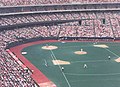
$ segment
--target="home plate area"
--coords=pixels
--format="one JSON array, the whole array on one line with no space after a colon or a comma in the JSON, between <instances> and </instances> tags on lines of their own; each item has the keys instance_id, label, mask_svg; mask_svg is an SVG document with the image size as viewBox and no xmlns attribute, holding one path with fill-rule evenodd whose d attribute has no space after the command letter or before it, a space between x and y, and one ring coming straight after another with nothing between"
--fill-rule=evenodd
<instances>
[{"instance_id":1,"label":"home plate area","mask_svg":"<svg viewBox=\"0 0 120 87\"><path fill-rule=\"evenodd\" d=\"M54 83L50 81L51 82L40 83L39 86L42 87L57 87Z\"/></svg>"}]
</instances>

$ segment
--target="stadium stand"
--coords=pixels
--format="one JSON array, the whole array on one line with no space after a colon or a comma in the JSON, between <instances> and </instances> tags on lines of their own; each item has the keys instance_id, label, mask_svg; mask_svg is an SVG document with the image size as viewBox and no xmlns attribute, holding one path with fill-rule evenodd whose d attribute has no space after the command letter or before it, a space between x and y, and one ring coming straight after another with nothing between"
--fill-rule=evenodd
<instances>
[{"instance_id":1,"label":"stadium stand","mask_svg":"<svg viewBox=\"0 0 120 87\"><path fill-rule=\"evenodd\" d=\"M27 72L19 65L17 63L6 51L5 49L8 43L12 43L13 42L18 41L20 40L16 38L24 37L23 38L29 39L37 37L69 37L95 37L96 34L96 37L113 37L113 33L111 29L112 28L106 28L103 26L98 27L100 28L95 29L95 34L93 27L89 26L79 26L78 22L73 24L71 22L70 24L66 24L58 26L48 26L32 27L17 29L13 30L9 30L0 32L0 45L1 49L0 56L1 54L0 58L1 62L0 61L1 67L1 75L0 77L2 81L1 85L2 85L1 87L17 86L20 87L21 85L25 87L33 87L35 86L34 81L30 78L31 72ZM117 33L115 37L120 36L120 33ZM73 26L69 25L72 24ZM119 30L118 32L120 32Z\"/></svg>"},{"instance_id":2,"label":"stadium stand","mask_svg":"<svg viewBox=\"0 0 120 87\"><path fill-rule=\"evenodd\" d=\"M12 5L12 6L15 5L32 5L35 4L33 5L40 4L60 4L73 3L84 3L95 2L93 3L97 2L101 3L102 2L120 2L120 0L1 0L0 4L1 2L1 5L9 6Z\"/></svg>"},{"instance_id":3,"label":"stadium stand","mask_svg":"<svg viewBox=\"0 0 120 87\"><path fill-rule=\"evenodd\" d=\"M113 13L114 12L108 12L110 13L106 12L85 12L77 11L79 12L75 12L69 13L71 12L63 13L64 12L58 13L54 12L49 14L42 14L44 13L40 14L42 13L31 15L33 14L28 15L30 14L26 15L18 15L14 16L16 15L11 15L6 17L4 16L5 17L0 17L1 21L0 19L0 26L12 25L19 24L37 22L51 21L55 21L58 20L56 21L63 20L78 20L82 19L80 20L89 19L93 19L97 21L99 20L106 19L106 21L108 21L112 23L113 26L113 20L116 20L116 23L119 24L118 21L120 19L119 16L120 13L118 11Z\"/></svg>"},{"instance_id":4,"label":"stadium stand","mask_svg":"<svg viewBox=\"0 0 120 87\"><path fill-rule=\"evenodd\" d=\"M19 38L29 39L43 37L58 37L56 38L65 37L84 37L91 38L89 37L100 38L108 37L113 38L119 38L120 36L120 11L106 11L106 9L113 8L109 4L107 8L99 6L95 7L94 6L89 8L87 7L83 8L76 7L76 8L72 8L72 5L68 8L63 7L63 8L60 7L57 8L58 12L56 11L52 12L50 11L51 9L55 10L55 8L47 9L50 12L44 12L43 13L44 7L42 11L32 10L30 11L37 11L35 14L31 13L13 13L8 11L4 12L0 11L1 12L0 17L0 67L0 87L36 87L38 86L34 80L31 77L32 72L28 69L27 70L20 66L16 60L10 55L6 52L6 48L9 44L14 42L18 42L23 40ZM0 2L0 6L8 6L27 5L46 4L58 4L58 7L60 5L59 4L74 3L78 2L83 3L87 3L91 2L93 3L110 2L108 3L120 2L120 0L1 0ZM55 25L54 24L41 26L43 25L35 26L37 25L31 26L29 26L21 28L15 27L14 29L6 29L9 28L8 26L13 25L17 26L17 25L30 23L50 21L48 22L52 23L54 21L62 21L64 20L76 20L73 22L68 22ZM85 11L76 11L74 10L76 9L81 10L81 8ZM89 9L99 9L96 11L92 11ZM71 9L71 8L75 11L70 11L66 12L64 12ZM2 26L3 27L5 26L6 30L2 30ZM105 9L104 11L100 11L101 9ZM23 12L27 10L22 9L24 10ZM115 8L119 8L119 6ZM7 14L2 14L5 13Z\"/></svg>"}]
</instances>

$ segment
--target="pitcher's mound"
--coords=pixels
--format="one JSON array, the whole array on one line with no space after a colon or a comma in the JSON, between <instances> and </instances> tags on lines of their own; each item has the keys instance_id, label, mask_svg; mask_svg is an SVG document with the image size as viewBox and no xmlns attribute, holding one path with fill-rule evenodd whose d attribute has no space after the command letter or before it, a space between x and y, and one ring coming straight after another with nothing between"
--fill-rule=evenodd
<instances>
[{"instance_id":1,"label":"pitcher's mound","mask_svg":"<svg viewBox=\"0 0 120 87\"><path fill-rule=\"evenodd\" d=\"M53 64L56 65L67 65L71 63L67 61L57 60L52 60Z\"/></svg>"},{"instance_id":2,"label":"pitcher's mound","mask_svg":"<svg viewBox=\"0 0 120 87\"><path fill-rule=\"evenodd\" d=\"M114 60L117 62L120 62L120 58L118 58Z\"/></svg>"},{"instance_id":3,"label":"pitcher's mound","mask_svg":"<svg viewBox=\"0 0 120 87\"><path fill-rule=\"evenodd\" d=\"M83 55L88 53L84 51L83 51L75 51L74 53L79 55Z\"/></svg>"},{"instance_id":4,"label":"pitcher's mound","mask_svg":"<svg viewBox=\"0 0 120 87\"><path fill-rule=\"evenodd\" d=\"M43 46L42 49L49 50L53 50L59 48L56 46Z\"/></svg>"}]
</instances>

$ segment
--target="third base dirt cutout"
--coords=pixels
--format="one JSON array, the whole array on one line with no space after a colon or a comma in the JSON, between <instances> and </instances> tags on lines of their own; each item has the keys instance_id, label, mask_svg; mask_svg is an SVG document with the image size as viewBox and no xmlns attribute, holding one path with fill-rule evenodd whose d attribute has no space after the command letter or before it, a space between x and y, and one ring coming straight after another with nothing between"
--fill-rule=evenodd
<instances>
[{"instance_id":1,"label":"third base dirt cutout","mask_svg":"<svg viewBox=\"0 0 120 87\"><path fill-rule=\"evenodd\" d=\"M114 60L117 62L120 62L120 57Z\"/></svg>"}]
</instances>

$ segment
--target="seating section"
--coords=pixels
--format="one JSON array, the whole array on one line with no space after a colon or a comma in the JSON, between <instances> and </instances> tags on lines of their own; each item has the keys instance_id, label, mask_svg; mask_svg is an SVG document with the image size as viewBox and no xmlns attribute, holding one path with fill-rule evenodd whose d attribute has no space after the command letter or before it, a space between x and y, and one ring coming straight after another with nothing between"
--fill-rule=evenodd
<instances>
[{"instance_id":1,"label":"seating section","mask_svg":"<svg viewBox=\"0 0 120 87\"><path fill-rule=\"evenodd\" d=\"M120 2L120 0L1 0L0 3L2 5L8 5L6 6L10 5L14 6L12 5L29 5L42 4L62 4L65 3L63 4L68 3L79 3L77 2L81 3L85 3L94 2L100 2L98 3L103 2Z\"/></svg>"},{"instance_id":2,"label":"seating section","mask_svg":"<svg viewBox=\"0 0 120 87\"><path fill-rule=\"evenodd\" d=\"M31 77L31 75L32 73L28 70L22 68L11 56L7 53L5 49L8 43L14 42L15 41L19 41L15 38L14 34L18 34L17 33L17 32L15 33L15 31L3 31L5 32L0 32L0 87L37 87L37 86Z\"/></svg>"},{"instance_id":3,"label":"seating section","mask_svg":"<svg viewBox=\"0 0 120 87\"><path fill-rule=\"evenodd\" d=\"M36 83L34 81L31 77L32 73L29 69L25 69L21 66L18 63L6 50L7 45L13 42L16 42L22 40L18 38L22 38L29 39L40 37L58 37L56 38L63 37L100 37L98 38L106 37L119 38L120 36L120 12L110 12L107 11L103 12L81 12L61 13L57 13L45 14L34 14L30 15L14 16L0 17L0 27L12 25L29 23L38 22L43 22L48 21L53 22L51 21L70 20L76 20L76 21L64 23L62 24L47 26L34 26L21 28L17 29L0 31L0 87L37 87ZM0 5L8 6L9 5L15 6L18 5L26 5L45 4L57 4L74 3L78 2L82 3L97 2L120 2L120 0L0 0ZM99 5L97 8L101 8Z\"/></svg>"},{"instance_id":4,"label":"seating section","mask_svg":"<svg viewBox=\"0 0 120 87\"><path fill-rule=\"evenodd\" d=\"M89 13L85 12L75 12L77 13L71 12L73 13L56 13L48 14L50 13L46 14L43 14L45 15L41 14L29 15L17 16L1 17L0 20L1 18L0 22L0 26L5 26L9 25L22 24L26 23L39 22L50 21L65 20L86 20L81 22L83 22L87 25L89 25L89 23L92 23L92 20L100 22L99 23L99 25L101 20L102 22L102 19L105 19L107 25L115 26L117 23L117 27L120 23L119 24L120 18L120 12L113 12L115 13L111 12L107 13L109 12L87 12ZM91 19L91 21L89 20L87 19Z\"/></svg>"},{"instance_id":5,"label":"seating section","mask_svg":"<svg viewBox=\"0 0 120 87\"><path fill-rule=\"evenodd\" d=\"M115 37L113 36L118 37L120 36L120 32L119 27L120 29L119 20L116 18L111 18L113 19L106 20L106 24L103 24L100 19L90 20L83 20L80 26L79 22L73 22L57 25L59 26L38 26L25 28L10 30L5 30L1 32L0 33L0 68L1 72L0 79L3 81L0 83L1 87L22 87L20 86L29 87L34 87L35 85L35 84L31 77L31 72L27 72L7 53L5 49L8 43L13 43L11 42L19 41L18 37L19 38L24 38L29 39L37 37ZM102 16L97 15L98 18Z\"/></svg>"}]
</instances>

